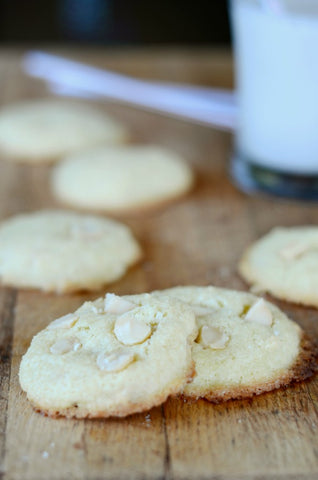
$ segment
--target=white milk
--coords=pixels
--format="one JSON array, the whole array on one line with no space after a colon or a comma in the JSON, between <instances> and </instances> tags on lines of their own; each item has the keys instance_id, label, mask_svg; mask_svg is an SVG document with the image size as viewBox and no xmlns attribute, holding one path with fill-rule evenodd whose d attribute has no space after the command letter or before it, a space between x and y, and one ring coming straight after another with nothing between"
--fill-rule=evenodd
<instances>
[{"instance_id":1,"label":"white milk","mask_svg":"<svg viewBox=\"0 0 318 480\"><path fill-rule=\"evenodd\" d=\"M235 46L237 83L239 107L239 125L237 138L238 150L248 161L273 169L298 174L318 174L318 0L284 1L286 11L278 13L262 7L268 0L253 1L249 0L232 0L232 17ZM301 10L308 9L304 12L296 12L295 7Z\"/></svg>"}]
</instances>

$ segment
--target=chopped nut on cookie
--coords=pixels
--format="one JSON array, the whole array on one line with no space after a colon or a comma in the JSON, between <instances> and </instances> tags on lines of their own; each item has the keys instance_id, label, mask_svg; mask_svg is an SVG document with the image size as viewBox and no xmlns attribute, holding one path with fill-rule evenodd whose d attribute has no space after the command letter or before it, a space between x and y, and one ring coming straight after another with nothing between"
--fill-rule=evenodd
<instances>
[{"instance_id":1,"label":"chopped nut on cookie","mask_svg":"<svg viewBox=\"0 0 318 480\"><path fill-rule=\"evenodd\" d=\"M195 315L199 317L200 316L205 316L211 314L212 310L211 308L205 306L197 305L191 305L192 310L194 311Z\"/></svg>"},{"instance_id":2,"label":"chopped nut on cookie","mask_svg":"<svg viewBox=\"0 0 318 480\"><path fill-rule=\"evenodd\" d=\"M114 332L118 340L122 343L126 345L132 345L141 343L145 341L151 334L151 327L142 320L137 317L129 312L122 315L116 320L114 328Z\"/></svg>"},{"instance_id":3,"label":"chopped nut on cookie","mask_svg":"<svg viewBox=\"0 0 318 480\"><path fill-rule=\"evenodd\" d=\"M123 350L117 350L110 353L103 353L99 354L96 361L99 368L104 371L109 372L115 372L120 371L124 369L134 361L134 354L131 352Z\"/></svg>"},{"instance_id":4,"label":"chopped nut on cookie","mask_svg":"<svg viewBox=\"0 0 318 480\"><path fill-rule=\"evenodd\" d=\"M199 339L201 344L205 347L208 347L212 349L223 349L226 345L229 340L229 336L225 332L218 328L211 326L205 325L201 327Z\"/></svg>"},{"instance_id":5,"label":"chopped nut on cookie","mask_svg":"<svg viewBox=\"0 0 318 480\"><path fill-rule=\"evenodd\" d=\"M53 354L58 354L58 355L67 353L71 351L76 351L82 346L80 341L75 337L71 337L67 338L62 338L56 341L50 348L50 352Z\"/></svg>"},{"instance_id":6,"label":"chopped nut on cookie","mask_svg":"<svg viewBox=\"0 0 318 480\"><path fill-rule=\"evenodd\" d=\"M117 314L119 315L127 312L137 307L133 303L128 301L121 297L111 293L107 293L105 297L104 306L104 311L108 313L112 313Z\"/></svg>"},{"instance_id":7,"label":"chopped nut on cookie","mask_svg":"<svg viewBox=\"0 0 318 480\"><path fill-rule=\"evenodd\" d=\"M271 326L273 321L272 314L266 303L263 299L259 299L249 310L245 317L246 320L268 326Z\"/></svg>"},{"instance_id":8,"label":"chopped nut on cookie","mask_svg":"<svg viewBox=\"0 0 318 480\"><path fill-rule=\"evenodd\" d=\"M301 242L294 242L287 245L282 249L279 252L280 256L284 258L286 260L293 260L299 257L305 253L310 247L308 244Z\"/></svg>"},{"instance_id":9,"label":"chopped nut on cookie","mask_svg":"<svg viewBox=\"0 0 318 480\"><path fill-rule=\"evenodd\" d=\"M63 316L55 320L48 325L49 330L50 329L61 328L70 328L74 326L77 321L80 318L72 313Z\"/></svg>"}]
</instances>

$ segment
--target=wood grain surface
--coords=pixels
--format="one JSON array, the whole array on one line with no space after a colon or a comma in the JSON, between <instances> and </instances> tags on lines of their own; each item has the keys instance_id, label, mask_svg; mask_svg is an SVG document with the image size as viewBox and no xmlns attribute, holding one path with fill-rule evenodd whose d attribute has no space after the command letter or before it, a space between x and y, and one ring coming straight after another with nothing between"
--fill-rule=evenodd
<instances>
[{"instance_id":1,"label":"wood grain surface","mask_svg":"<svg viewBox=\"0 0 318 480\"><path fill-rule=\"evenodd\" d=\"M1 393L0 398L0 477L6 480L101 479L194 479L232 480L237 479L318 479L317 408L318 383L316 379L245 401L235 401L216 406L204 401L192 403L171 399L163 405L148 412L123 419L80 421L50 419L33 412L19 386L17 375L21 356L26 350L33 335L53 319L78 307L84 300L98 297L107 290L88 295L49 295L34 291L0 288ZM197 178L196 186L188 196L163 208L138 215L120 217L131 227L143 246L145 254L143 262L129 271L128 275L107 289L119 294L138 293L181 284L214 285L247 290L246 286L236 274L237 261L244 248L252 241L276 225L316 224L318 219L318 204L305 204L261 197L248 197L238 191L229 181L227 169L232 140L230 134L126 107L109 103L98 105L129 125L134 142L156 142L180 152L194 168ZM230 87L233 83L231 58L228 52L203 50L196 51L132 50L85 50L61 51L71 57L139 77L171 80L207 85ZM4 219L13 214L42 208L59 206L51 195L48 182L50 168L15 165L0 159L0 218ZM43 83L23 77L19 64L22 52L6 50L0 53L1 104L7 104L15 100L49 96ZM318 311L276 301L279 306L314 336L318 331Z\"/></svg>"}]
</instances>

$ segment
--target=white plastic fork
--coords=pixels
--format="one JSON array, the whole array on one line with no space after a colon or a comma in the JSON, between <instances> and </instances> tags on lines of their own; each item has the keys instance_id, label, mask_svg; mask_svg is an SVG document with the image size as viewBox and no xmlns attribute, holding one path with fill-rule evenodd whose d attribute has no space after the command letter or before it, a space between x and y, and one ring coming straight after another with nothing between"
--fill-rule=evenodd
<instances>
[{"instance_id":1,"label":"white plastic fork","mask_svg":"<svg viewBox=\"0 0 318 480\"><path fill-rule=\"evenodd\" d=\"M36 51L31 51L24 56L22 62L24 71L30 76L40 78L48 82L50 90L59 95L75 96L96 99L105 98L122 102L154 111L164 113L203 124L230 130L235 129L236 117L236 107L235 94L229 90L215 89L188 85L145 81L100 69L58 56Z\"/></svg>"}]
</instances>

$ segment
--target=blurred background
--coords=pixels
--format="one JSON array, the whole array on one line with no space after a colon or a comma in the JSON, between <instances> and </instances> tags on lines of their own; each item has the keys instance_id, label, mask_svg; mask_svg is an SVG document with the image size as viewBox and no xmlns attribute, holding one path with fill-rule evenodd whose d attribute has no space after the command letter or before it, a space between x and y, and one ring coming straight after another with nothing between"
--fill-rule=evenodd
<instances>
[{"instance_id":1,"label":"blurred background","mask_svg":"<svg viewBox=\"0 0 318 480\"><path fill-rule=\"evenodd\" d=\"M145 0L2 0L1 23L0 39L2 44L12 44L27 43L31 44L48 43L76 43L117 46L124 45L163 45L167 44L184 45L206 45L225 46L230 43L229 23L226 0L199 0L186 2L179 0L164 0L153 2Z\"/></svg>"}]
</instances>

